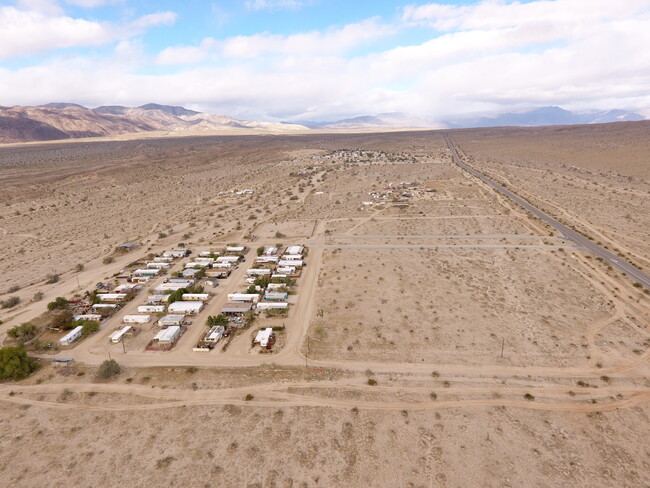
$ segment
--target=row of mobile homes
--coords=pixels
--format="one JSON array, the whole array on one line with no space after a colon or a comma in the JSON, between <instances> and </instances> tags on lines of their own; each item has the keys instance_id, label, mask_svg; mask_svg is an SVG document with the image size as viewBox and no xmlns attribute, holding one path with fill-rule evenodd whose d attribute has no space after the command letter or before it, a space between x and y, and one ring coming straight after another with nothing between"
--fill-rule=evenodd
<instances>
[{"instance_id":1,"label":"row of mobile homes","mask_svg":"<svg viewBox=\"0 0 650 488\"><path fill-rule=\"evenodd\" d=\"M181 314L169 314L162 317L158 320L157 324L162 327L167 326L178 326L182 325L185 319L185 315Z\"/></svg>"},{"instance_id":2,"label":"row of mobile homes","mask_svg":"<svg viewBox=\"0 0 650 488\"><path fill-rule=\"evenodd\" d=\"M76 340L82 336L83 326L77 326L66 334L66 335L59 340L60 344L64 346L68 346L69 345Z\"/></svg>"},{"instance_id":3,"label":"row of mobile homes","mask_svg":"<svg viewBox=\"0 0 650 488\"><path fill-rule=\"evenodd\" d=\"M204 303L200 301L178 301L169 305L168 308L169 313L174 314L178 314L193 315L198 313L204 308Z\"/></svg>"},{"instance_id":4,"label":"row of mobile homes","mask_svg":"<svg viewBox=\"0 0 650 488\"><path fill-rule=\"evenodd\" d=\"M138 313L161 313L165 312L166 307L163 305L142 305L137 308Z\"/></svg>"},{"instance_id":5,"label":"row of mobile homes","mask_svg":"<svg viewBox=\"0 0 650 488\"><path fill-rule=\"evenodd\" d=\"M140 315L132 314L130 315L125 315L123 318L123 323L145 324L151 321L151 316L149 315Z\"/></svg>"},{"instance_id":6,"label":"row of mobile homes","mask_svg":"<svg viewBox=\"0 0 650 488\"><path fill-rule=\"evenodd\" d=\"M121 342L125 335L133 330L133 327L128 325L112 333L109 337L110 341L113 343L117 343Z\"/></svg>"}]
</instances>

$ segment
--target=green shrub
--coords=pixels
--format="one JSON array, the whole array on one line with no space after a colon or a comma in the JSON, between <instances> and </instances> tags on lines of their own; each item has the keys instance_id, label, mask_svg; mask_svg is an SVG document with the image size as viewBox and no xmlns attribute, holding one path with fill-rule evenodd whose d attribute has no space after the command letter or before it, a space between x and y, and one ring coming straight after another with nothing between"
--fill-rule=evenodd
<instances>
[{"instance_id":1,"label":"green shrub","mask_svg":"<svg viewBox=\"0 0 650 488\"><path fill-rule=\"evenodd\" d=\"M0 349L0 379L20 380L25 378L38 369L38 363L33 359L28 357L24 348L20 347L4 347Z\"/></svg>"},{"instance_id":2,"label":"green shrub","mask_svg":"<svg viewBox=\"0 0 650 488\"><path fill-rule=\"evenodd\" d=\"M63 310L67 309L68 305L68 302L66 298L62 297L58 297L52 302L48 303L47 307L49 311L59 310Z\"/></svg>"},{"instance_id":3,"label":"green shrub","mask_svg":"<svg viewBox=\"0 0 650 488\"><path fill-rule=\"evenodd\" d=\"M60 276L59 274L51 273L53 274L48 274L46 278L46 284L53 284L58 282L60 278Z\"/></svg>"},{"instance_id":4,"label":"green shrub","mask_svg":"<svg viewBox=\"0 0 650 488\"><path fill-rule=\"evenodd\" d=\"M97 372L97 377L101 379L108 379L117 375L121 372L121 368L119 364L115 360L111 359L112 360L106 360L102 362Z\"/></svg>"},{"instance_id":5,"label":"green shrub","mask_svg":"<svg viewBox=\"0 0 650 488\"><path fill-rule=\"evenodd\" d=\"M24 323L8 330L7 335L12 338L16 339L22 342L28 341L34 338L38 332L38 328L34 324L30 323Z\"/></svg>"}]
</instances>

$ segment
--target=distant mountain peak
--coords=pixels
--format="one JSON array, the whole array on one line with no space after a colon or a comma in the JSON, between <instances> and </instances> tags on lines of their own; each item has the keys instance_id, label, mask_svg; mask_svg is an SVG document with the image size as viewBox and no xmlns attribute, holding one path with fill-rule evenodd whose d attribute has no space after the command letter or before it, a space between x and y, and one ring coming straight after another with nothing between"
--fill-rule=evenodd
<instances>
[{"instance_id":1,"label":"distant mountain peak","mask_svg":"<svg viewBox=\"0 0 650 488\"><path fill-rule=\"evenodd\" d=\"M85 109L88 107L85 107L79 104L74 103L58 102L54 102L46 104L42 105L39 105L39 107L48 108L63 109L72 107Z\"/></svg>"},{"instance_id":2,"label":"distant mountain peak","mask_svg":"<svg viewBox=\"0 0 650 488\"><path fill-rule=\"evenodd\" d=\"M202 112L199 112L187 109L181 106L176 106L164 105L153 103L150 103L136 107L145 110L160 110L169 114L177 117L182 116L191 116L200 114Z\"/></svg>"}]
</instances>

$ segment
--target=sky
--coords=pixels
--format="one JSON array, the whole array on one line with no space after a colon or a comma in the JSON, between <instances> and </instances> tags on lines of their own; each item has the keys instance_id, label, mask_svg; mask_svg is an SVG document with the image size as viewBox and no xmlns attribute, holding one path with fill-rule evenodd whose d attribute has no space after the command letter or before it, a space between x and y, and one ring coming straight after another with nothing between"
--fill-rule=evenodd
<instances>
[{"instance_id":1,"label":"sky","mask_svg":"<svg viewBox=\"0 0 650 488\"><path fill-rule=\"evenodd\" d=\"M0 106L34 105L52 102L74 102L85 106L114 105L137 106L148 102L177 105L205 112L231 115L243 119L273 121L327 121L360 115L399 112L440 120L465 114L506 112L554 104L575 111L594 109L650 109L650 0L440 0L436 2L373 0L0 0Z\"/></svg>"}]
</instances>

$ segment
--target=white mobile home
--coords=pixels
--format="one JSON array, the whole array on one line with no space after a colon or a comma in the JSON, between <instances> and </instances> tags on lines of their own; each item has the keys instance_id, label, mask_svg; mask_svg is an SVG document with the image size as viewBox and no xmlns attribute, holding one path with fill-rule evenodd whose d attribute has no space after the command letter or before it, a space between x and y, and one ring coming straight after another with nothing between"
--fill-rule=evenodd
<instances>
[{"instance_id":1,"label":"white mobile home","mask_svg":"<svg viewBox=\"0 0 650 488\"><path fill-rule=\"evenodd\" d=\"M169 326L182 325L186 315L180 314L169 314L164 316L159 319L157 324L160 326Z\"/></svg>"},{"instance_id":2,"label":"white mobile home","mask_svg":"<svg viewBox=\"0 0 650 488\"><path fill-rule=\"evenodd\" d=\"M197 262L213 263L215 260L215 258L211 257L198 257L194 258L194 261Z\"/></svg>"},{"instance_id":3,"label":"white mobile home","mask_svg":"<svg viewBox=\"0 0 650 488\"><path fill-rule=\"evenodd\" d=\"M302 246L296 245L294 246L290 246L286 249L285 254L292 255L302 255L304 252L304 247Z\"/></svg>"},{"instance_id":4,"label":"white mobile home","mask_svg":"<svg viewBox=\"0 0 650 488\"><path fill-rule=\"evenodd\" d=\"M273 328L266 328L264 329L260 329L255 338L254 343L259 343L261 347L267 347L273 333Z\"/></svg>"},{"instance_id":5,"label":"white mobile home","mask_svg":"<svg viewBox=\"0 0 650 488\"><path fill-rule=\"evenodd\" d=\"M164 312L166 307L163 305L142 305L137 308L138 313L160 313Z\"/></svg>"},{"instance_id":6,"label":"white mobile home","mask_svg":"<svg viewBox=\"0 0 650 488\"><path fill-rule=\"evenodd\" d=\"M193 261L195 262L190 262L185 265L185 269L205 268L209 267L211 263L207 262L201 262Z\"/></svg>"},{"instance_id":7,"label":"white mobile home","mask_svg":"<svg viewBox=\"0 0 650 488\"><path fill-rule=\"evenodd\" d=\"M127 294L125 293L107 293L105 294L98 294L97 296L101 302L118 303L123 302L126 298Z\"/></svg>"},{"instance_id":8,"label":"white mobile home","mask_svg":"<svg viewBox=\"0 0 650 488\"><path fill-rule=\"evenodd\" d=\"M83 326L77 326L77 327L68 332L66 335L59 340L61 345L65 346L69 345L76 340L82 335Z\"/></svg>"},{"instance_id":9,"label":"white mobile home","mask_svg":"<svg viewBox=\"0 0 650 488\"><path fill-rule=\"evenodd\" d=\"M217 258L215 262L220 263L228 263L235 264L240 261L240 257L238 256L222 256Z\"/></svg>"},{"instance_id":10,"label":"white mobile home","mask_svg":"<svg viewBox=\"0 0 650 488\"><path fill-rule=\"evenodd\" d=\"M225 331L225 326L213 326L206 335L204 339L207 342L216 343L222 338Z\"/></svg>"},{"instance_id":11,"label":"white mobile home","mask_svg":"<svg viewBox=\"0 0 650 488\"><path fill-rule=\"evenodd\" d=\"M155 304L166 303L169 299L169 295L165 294L154 294L156 295L151 295L147 297L147 303L150 304Z\"/></svg>"},{"instance_id":12,"label":"white mobile home","mask_svg":"<svg viewBox=\"0 0 650 488\"><path fill-rule=\"evenodd\" d=\"M292 266L285 266L283 267L278 267L276 270L277 273L285 275L292 275L296 274L296 267Z\"/></svg>"},{"instance_id":13,"label":"white mobile home","mask_svg":"<svg viewBox=\"0 0 650 488\"><path fill-rule=\"evenodd\" d=\"M245 252L246 248L245 246L230 246L226 248L226 252L229 253L234 253L241 254Z\"/></svg>"},{"instance_id":14,"label":"white mobile home","mask_svg":"<svg viewBox=\"0 0 650 488\"><path fill-rule=\"evenodd\" d=\"M157 341L162 344L170 344L174 342L180 335L181 330L180 326L170 326L165 329L160 330L154 337L154 341Z\"/></svg>"},{"instance_id":15,"label":"white mobile home","mask_svg":"<svg viewBox=\"0 0 650 488\"><path fill-rule=\"evenodd\" d=\"M272 274L272 270L268 269L260 268L252 268L247 270L247 275L250 276L269 276Z\"/></svg>"},{"instance_id":16,"label":"white mobile home","mask_svg":"<svg viewBox=\"0 0 650 488\"><path fill-rule=\"evenodd\" d=\"M280 260L278 256L266 256L262 255L262 256L257 257L254 262L258 264L276 263Z\"/></svg>"},{"instance_id":17,"label":"white mobile home","mask_svg":"<svg viewBox=\"0 0 650 488\"><path fill-rule=\"evenodd\" d=\"M286 301L288 297L288 293L284 292L272 291L267 291L264 296L264 300L271 301Z\"/></svg>"},{"instance_id":18,"label":"white mobile home","mask_svg":"<svg viewBox=\"0 0 650 488\"><path fill-rule=\"evenodd\" d=\"M114 290L115 293L128 293L138 291L141 287L137 284L128 283L124 283L116 287Z\"/></svg>"},{"instance_id":19,"label":"white mobile home","mask_svg":"<svg viewBox=\"0 0 650 488\"><path fill-rule=\"evenodd\" d=\"M178 301L169 305L168 310L171 314L180 314L193 315L200 312L204 308L204 303L200 301Z\"/></svg>"},{"instance_id":20,"label":"white mobile home","mask_svg":"<svg viewBox=\"0 0 650 488\"><path fill-rule=\"evenodd\" d=\"M144 324L150 322L152 316L148 315L137 315L133 314L131 315L125 315L123 318L123 323L129 323Z\"/></svg>"},{"instance_id":21,"label":"white mobile home","mask_svg":"<svg viewBox=\"0 0 650 488\"><path fill-rule=\"evenodd\" d=\"M148 262L147 264L147 268L160 269L165 270L169 268L171 264L164 262Z\"/></svg>"},{"instance_id":22,"label":"white mobile home","mask_svg":"<svg viewBox=\"0 0 650 488\"><path fill-rule=\"evenodd\" d=\"M154 277L158 275L161 271L160 269L146 268L142 269L138 269L132 272L133 276L146 277Z\"/></svg>"},{"instance_id":23,"label":"white mobile home","mask_svg":"<svg viewBox=\"0 0 650 488\"><path fill-rule=\"evenodd\" d=\"M187 250L183 249L182 250L178 250L164 251L163 253L163 257L182 258L186 256L187 254Z\"/></svg>"},{"instance_id":24,"label":"white mobile home","mask_svg":"<svg viewBox=\"0 0 650 488\"><path fill-rule=\"evenodd\" d=\"M276 247L268 247L264 249L263 254L265 256L273 256L277 254L278 252L278 248Z\"/></svg>"},{"instance_id":25,"label":"white mobile home","mask_svg":"<svg viewBox=\"0 0 650 488\"><path fill-rule=\"evenodd\" d=\"M113 343L118 343L122 340L125 335L133 330L133 327L129 326L124 326L123 328L112 333L109 337L110 341Z\"/></svg>"},{"instance_id":26,"label":"white mobile home","mask_svg":"<svg viewBox=\"0 0 650 488\"><path fill-rule=\"evenodd\" d=\"M209 300L210 296L209 294L205 293L195 293L193 294L187 293L182 295L182 297L181 297L183 301L201 301L205 302Z\"/></svg>"},{"instance_id":27,"label":"white mobile home","mask_svg":"<svg viewBox=\"0 0 650 488\"><path fill-rule=\"evenodd\" d=\"M301 260L281 260L278 262L278 266L283 267L302 267L303 265L303 261Z\"/></svg>"},{"instance_id":28,"label":"white mobile home","mask_svg":"<svg viewBox=\"0 0 650 488\"><path fill-rule=\"evenodd\" d=\"M174 258L172 257L168 257L160 256L158 257L154 257L153 261L159 263L169 263L173 262Z\"/></svg>"},{"instance_id":29,"label":"white mobile home","mask_svg":"<svg viewBox=\"0 0 650 488\"><path fill-rule=\"evenodd\" d=\"M251 294L235 293L233 294L228 294L227 297L228 301L233 302L247 302L256 303L259 301L260 295L258 294Z\"/></svg>"},{"instance_id":30,"label":"white mobile home","mask_svg":"<svg viewBox=\"0 0 650 488\"><path fill-rule=\"evenodd\" d=\"M295 260L302 260L302 255L292 254L286 254L281 257L282 260L294 261Z\"/></svg>"},{"instance_id":31,"label":"white mobile home","mask_svg":"<svg viewBox=\"0 0 650 488\"><path fill-rule=\"evenodd\" d=\"M90 321L101 322L102 318L102 315L98 314L78 314L80 315L75 315L73 316L73 320L79 320Z\"/></svg>"},{"instance_id":32,"label":"white mobile home","mask_svg":"<svg viewBox=\"0 0 650 488\"><path fill-rule=\"evenodd\" d=\"M261 302L257 304L256 308L257 310L276 309L287 309L288 307L288 303L284 302L280 302L266 301L265 302Z\"/></svg>"}]
</instances>

